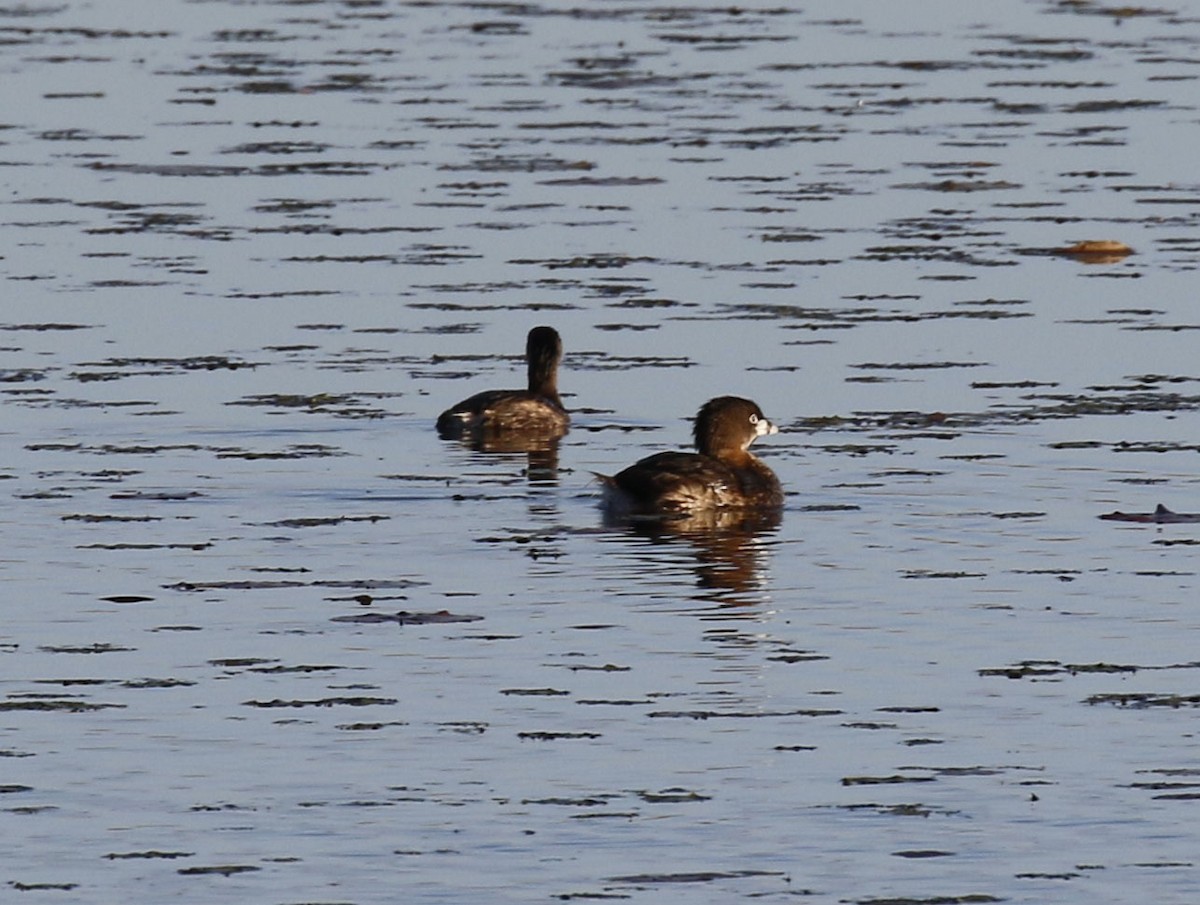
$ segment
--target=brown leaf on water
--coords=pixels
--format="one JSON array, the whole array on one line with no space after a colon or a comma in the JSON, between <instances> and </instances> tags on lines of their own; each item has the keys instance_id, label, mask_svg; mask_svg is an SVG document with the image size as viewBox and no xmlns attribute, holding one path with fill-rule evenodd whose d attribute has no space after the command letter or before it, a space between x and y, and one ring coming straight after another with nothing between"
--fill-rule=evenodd
<instances>
[{"instance_id":1,"label":"brown leaf on water","mask_svg":"<svg viewBox=\"0 0 1200 905\"><path fill-rule=\"evenodd\" d=\"M1069 257L1086 264L1100 264L1117 263L1129 255L1135 253L1133 249L1124 243L1114 240L1083 240L1061 249L1057 249L1054 253L1065 257Z\"/></svg>"}]
</instances>

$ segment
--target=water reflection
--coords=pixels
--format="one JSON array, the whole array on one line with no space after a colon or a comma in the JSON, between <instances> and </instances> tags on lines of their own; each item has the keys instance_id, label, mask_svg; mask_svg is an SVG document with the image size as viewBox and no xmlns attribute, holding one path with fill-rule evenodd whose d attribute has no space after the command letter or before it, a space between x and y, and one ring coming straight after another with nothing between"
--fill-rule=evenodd
<instances>
[{"instance_id":1,"label":"water reflection","mask_svg":"<svg viewBox=\"0 0 1200 905\"><path fill-rule=\"evenodd\" d=\"M494 434L477 434L454 441L458 445L485 455L519 461L521 453L525 456L524 474L531 486L556 486L559 482L559 439L523 434L498 433Z\"/></svg>"},{"instance_id":2,"label":"water reflection","mask_svg":"<svg viewBox=\"0 0 1200 905\"><path fill-rule=\"evenodd\" d=\"M700 590L699 599L725 607L744 607L762 604L769 590L767 566L770 536L777 532L782 518L779 510L756 512L729 510L706 510L671 518L622 518L606 514L604 522L606 527L623 530L627 535L646 539L655 544L666 544L688 554L695 574L695 585Z\"/></svg>"}]
</instances>

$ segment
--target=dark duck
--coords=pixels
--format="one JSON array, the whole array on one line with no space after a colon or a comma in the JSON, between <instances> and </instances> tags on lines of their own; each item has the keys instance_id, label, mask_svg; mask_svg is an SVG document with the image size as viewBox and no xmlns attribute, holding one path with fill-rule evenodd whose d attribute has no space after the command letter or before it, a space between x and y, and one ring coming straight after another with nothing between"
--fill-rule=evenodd
<instances>
[{"instance_id":1,"label":"dark duck","mask_svg":"<svg viewBox=\"0 0 1200 905\"><path fill-rule=\"evenodd\" d=\"M643 459L613 476L598 476L604 485L604 505L610 514L630 516L679 516L706 510L777 510L783 505L783 492L779 480L769 467L749 451L750 445L760 437L779 432L778 428L766 418L757 404L750 400L733 396L722 396L708 401L699 409L694 426L695 452L662 452Z\"/></svg>"},{"instance_id":2,"label":"dark duck","mask_svg":"<svg viewBox=\"0 0 1200 905\"><path fill-rule=\"evenodd\" d=\"M459 439L484 436L522 435L556 439L566 433L570 420L559 395L557 384L557 370L562 357L562 341L556 330L546 326L538 326L529 331L526 347L528 381L526 390L493 390L477 393L441 413L437 421L437 432L445 439Z\"/></svg>"}]
</instances>

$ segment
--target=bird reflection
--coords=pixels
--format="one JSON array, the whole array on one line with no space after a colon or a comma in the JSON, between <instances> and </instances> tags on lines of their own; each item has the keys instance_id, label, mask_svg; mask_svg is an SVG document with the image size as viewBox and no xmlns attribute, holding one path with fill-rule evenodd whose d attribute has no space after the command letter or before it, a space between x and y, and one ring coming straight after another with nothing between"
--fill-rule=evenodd
<instances>
[{"instance_id":1,"label":"bird reflection","mask_svg":"<svg viewBox=\"0 0 1200 905\"><path fill-rule=\"evenodd\" d=\"M464 436L459 441L463 447L481 453L513 457L524 454L526 458L526 478L531 485L553 486L558 484L559 462L559 438L541 435L504 432L476 432L469 436Z\"/></svg>"},{"instance_id":2,"label":"bird reflection","mask_svg":"<svg viewBox=\"0 0 1200 905\"><path fill-rule=\"evenodd\" d=\"M776 532L781 522L781 512L777 509L762 511L707 509L668 518L621 518L606 516L605 527L622 528L632 535L645 538L656 543L687 545L693 554L697 588L703 592L703 598L727 607L748 606L761 602L766 585L766 563L768 546L762 541Z\"/></svg>"}]
</instances>

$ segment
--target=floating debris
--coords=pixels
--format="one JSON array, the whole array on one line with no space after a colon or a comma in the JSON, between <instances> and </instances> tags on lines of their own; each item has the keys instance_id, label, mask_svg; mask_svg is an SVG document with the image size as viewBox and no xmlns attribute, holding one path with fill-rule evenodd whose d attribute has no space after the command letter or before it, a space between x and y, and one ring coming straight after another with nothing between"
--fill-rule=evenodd
<instances>
[{"instance_id":1,"label":"floating debris","mask_svg":"<svg viewBox=\"0 0 1200 905\"><path fill-rule=\"evenodd\" d=\"M1087 240L1078 242L1070 246L1056 250L1054 254L1065 257L1069 257L1086 264L1099 264L1116 263L1135 252L1132 248L1118 241L1112 240Z\"/></svg>"}]
</instances>

